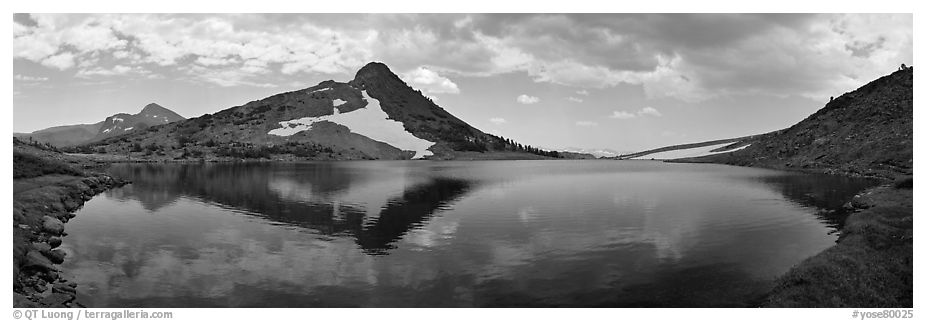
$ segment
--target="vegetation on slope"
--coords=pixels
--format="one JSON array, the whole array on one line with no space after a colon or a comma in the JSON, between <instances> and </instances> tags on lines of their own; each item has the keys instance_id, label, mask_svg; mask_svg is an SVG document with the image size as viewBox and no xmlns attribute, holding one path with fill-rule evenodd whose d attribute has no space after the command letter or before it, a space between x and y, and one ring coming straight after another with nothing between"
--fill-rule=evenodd
<instances>
[{"instance_id":1,"label":"vegetation on slope","mask_svg":"<svg viewBox=\"0 0 926 321\"><path fill-rule=\"evenodd\" d=\"M731 153L679 160L685 162L706 162L785 169L798 169L846 175L891 178L912 174L913 166L913 73L912 67L900 70L871 82L855 90L832 100L817 112L790 128L765 135L753 141L750 147Z\"/></svg>"}]
</instances>

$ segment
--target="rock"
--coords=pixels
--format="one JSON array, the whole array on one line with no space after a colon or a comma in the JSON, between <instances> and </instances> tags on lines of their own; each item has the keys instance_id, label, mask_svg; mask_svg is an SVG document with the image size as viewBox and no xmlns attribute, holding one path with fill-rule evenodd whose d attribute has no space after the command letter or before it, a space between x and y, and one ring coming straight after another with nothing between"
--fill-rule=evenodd
<instances>
[{"instance_id":1,"label":"rock","mask_svg":"<svg viewBox=\"0 0 926 321\"><path fill-rule=\"evenodd\" d=\"M50 251L53 248L48 244L46 243L34 242L31 244L31 248L42 253Z\"/></svg>"},{"instance_id":2,"label":"rock","mask_svg":"<svg viewBox=\"0 0 926 321\"><path fill-rule=\"evenodd\" d=\"M13 293L13 308L36 308L40 306L34 302L29 300L25 295L18 293Z\"/></svg>"},{"instance_id":3,"label":"rock","mask_svg":"<svg viewBox=\"0 0 926 321\"><path fill-rule=\"evenodd\" d=\"M72 302L76 297L73 295L62 293L53 293L41 300L41 303L49 306L50 307L64 307L66 303Z\"/></svg>"},{"instance_id":4,"label":"rock","mask_svg":"<svg viewBox=\"0 0 926 321\"><path fill-rule=\"evenodd\" d=\"M54 266L50 260L37 251L32 250L27 253L25 259L24 267L37 269L45 271L52 271L56 270Z\"/></svg>"},{"instance_id":5,"label":"rock","mask_svg":"<svg viewBox=\"0 0 926 321\"><path fill-rule=\"evenodd\" d=\"M53 249L59 247L62 243L62 242L61 238L55 237L51 237L50 239L49 237L48 243L51 249Z\"/></svg>"},{"instance_id":6,"label":"rock","mask_svg":"<svg viewBox=\"0 0 926 321\"><path fill-rule=\"evenodd\" d=\"M852 205L852 201L849 201L844 204L842 204L842 208L845 210L850 211L855 209L855 206Z\"/></svg>"},{"instance_id":7,"label":"rock","mask_svg":"<svg viewBox=\"0 0 926 321\"><path fill-rule=\"evenodd\" d=\"M51 250L47 252L43 253L51 262L55 264L59 264L63 263L66 253L60 249L54 249L56 250Z\"/></svg>"},{"instance_id":8,"label":"rock","mask_svg":"<svg viewBox=\"0 0 926 321\"><path fill-rule=\"evenodd\" d=\"M64 230L64 224L59 220L50 216L43 216L43 230L51 234L56 235L61 235Z\"/></svg>"},{"instance_id":9,"label":"rock","mask_svg":"<svg viewBox=\"0 0 926 321\"><path fill-rule=\"evenodd\" d=\"M68 284L62 283L57 283L53 285L52 290L55 293L57 293L76 294L76 288L73 287Z\"/></svg>"},{"instance_id":10,"label":"rock","mask_svg":"<svg viewBox=\"0 0 926 321\"><path fill-rule=\"evenodd\" d=\"M46 273L40 274L40 278L41 277L43 281L49 282L53 282L57 280L58 280L59 276L57 272L53 271L47 271Z\"/></svg>"}]
</instances>

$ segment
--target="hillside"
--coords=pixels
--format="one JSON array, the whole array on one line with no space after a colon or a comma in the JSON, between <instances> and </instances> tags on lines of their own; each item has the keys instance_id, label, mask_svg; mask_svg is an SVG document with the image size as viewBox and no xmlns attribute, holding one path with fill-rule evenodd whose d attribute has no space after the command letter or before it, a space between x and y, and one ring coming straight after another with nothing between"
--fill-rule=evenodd
<instances>
[{"instance_id":1,"label":"hillside","mask_svg":"<svg viewBox=\"0 0 926 321\"><path fill-rule=\"evenodd\" d=\"M307 159L418 159L492 158L492 153L503 153L505 158L512 158L511 153L521 154L522 158L557 157L558 152L549 152L484 133L454 116L408 85L381 63L373 62L360 69L353 80L345 83L329 80L305 89L279 94L203 116L106 139L81 147L82 151L149 159L238 159L242 158Z\"/></svg>"},{"instance_id":2,"label":"hillside","mask_svg":"<svg viewBox=\"0 0 926 321\"><path fill-rule=\"evenodd\" d=\"M46 143L56 147L71 147L125 134L132 131L141 131L150 127L186 119L174 112L155 103L147 104L138 114L121 113L108 117L99 123L58 126L40 130L30 133L14 133L14 137L27 141Z\"/></svg>"},{"instance_id":3,"label":"hillside","mask_svg":"<svg viewBox=\"0 0 926 321\"><path fill-rule=\"evenodd\" d=\"M14 137L26 140L30 140L42 143L47 143L55 146L62 147L78 145L92 140L98 133L103 122L99 122L94 124L85 124L58 126L35 131L31 133L14 133Z\"/></svg>"},{"instance_id":4,"label":"hillside","mask_svg":"<svg viewBox=\"0 0 926 321\"><path fill-rule=\"evenodd\" d=\"M96 135L88 141L96 141L125 134L130 131L136 130L140 131L145 130L149 127L166 124L177 121L184 120L185 118L168 109L161 106L155 103L147 104L138 114L131 114L121 113L108 117L102 122Z\"/></svg>"},{"instance_id":5,"label":"hillside","mask_svg":"<svg viewBox=\"0 0 926 321\"><path fill-rule=\"evenodd\" d=\"M912 175L913 169L913 71L911 66L880 78L830 101L821 109L790 128L765 135L753 141L748 148L731 153L678 160L684 162L705 162L784 169L797 169L847 175L891 178Z\"/></svg>"},{"instance_id":6,"label":"hillside","mask_svg":"<svg viewBox=\"0 0 926 321\"><path fill-rule=\"evenodd\" d=\"M658 159L671 159L681 157L687 157L685 155L707 155L713 153L721 153L734 151L750 144L754 141L768 134L755 135L736 138L715 140L696 143L674 145L632 153L618 155L611 158L618 159L647 159L651 158Z\"/></svg>"}]
</instances>

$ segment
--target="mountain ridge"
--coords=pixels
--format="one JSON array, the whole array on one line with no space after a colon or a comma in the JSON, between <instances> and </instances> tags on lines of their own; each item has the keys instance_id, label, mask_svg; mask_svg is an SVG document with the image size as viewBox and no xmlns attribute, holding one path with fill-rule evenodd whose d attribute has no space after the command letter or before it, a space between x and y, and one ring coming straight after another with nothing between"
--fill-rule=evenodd
<instances>
[{"instance_id":1,"label":"mountain ridge","mask_svg":"<svg viewBox=\"0 0 926 321\"><path fill-rule=\"evenodd\" d=\"M64 125L51 127L27 133L14 133L14 137L52 145L58 147L70 147L95 141L123 134L129 130L142 129L152 126L184 119L185 118L170 110L155 103L148 103L137 114L119 113L107 117L102 121L91 124ZM125 126L126 122L132 126Z\"/></svg>"},{"instance_id":2,"label":"mountain ridge","mask_svg":"<svg viewBox=\"0 0 926 321\"><path fill-rule=\"evenodd\" d=\"M213 159L244 158L311 159L405 159L426 157L430 159L511 158L558 157L559 153L523 145L501 137L484 133L448 112L398 77L384 63L372 62L359 69L353 79L347 82L328 80L304 89L281 93L186 120L99 141L81 147L81 151L164 159L208 158ZM506 153L502 157L492 153Z\"/></svg>"},{"instance_id":3,"label":"mountain ridge","mask_svg":"<svg viewBox=\"0 0 926 321\"><path fill-rule=\"evenodd\" d=\"M724 154L674 160L678 162L703 162L782 169L793 169L856 176L866 176L886 178L894 178L912 175L913 165L913 67L907 67L876 79L856 89L831 100L822 108L798 123L788 128L760 136L750 142L750 146L741 150Z\"/></svg>"}]
</instances>

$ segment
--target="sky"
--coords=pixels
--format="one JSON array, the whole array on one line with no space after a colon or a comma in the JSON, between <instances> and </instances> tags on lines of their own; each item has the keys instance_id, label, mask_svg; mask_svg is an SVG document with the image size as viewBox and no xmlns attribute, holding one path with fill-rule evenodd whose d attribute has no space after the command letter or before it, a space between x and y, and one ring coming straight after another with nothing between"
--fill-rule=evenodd
<instances>
[{"instance_id":1,"label":"sky","mask_svg":"<svg viewBox=\"0 0 926 321\"><path fill-rule=\"evenodd\" d=\"M13 14L13 132L28 132L59 125L99 122L116 112L136 113L148 103L157 103L187 117L197 117L280 93L310 87L324 80L349 81L360 67L372 61L383 62L408 83L434 99L442 107L480 130L544 148L604 148L626 152L677 144L758 134L785 128L811 115L830 99L913 62L913 23L911 14Z\"/></svg>"}]
</instances>

